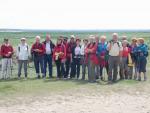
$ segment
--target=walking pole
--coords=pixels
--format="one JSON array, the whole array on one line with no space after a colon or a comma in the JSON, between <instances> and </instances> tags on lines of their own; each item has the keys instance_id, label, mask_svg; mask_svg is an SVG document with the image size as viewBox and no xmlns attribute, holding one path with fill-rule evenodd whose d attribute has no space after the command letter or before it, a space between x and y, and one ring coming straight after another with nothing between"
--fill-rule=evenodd
<instances>
[{"instance_id":1,"label":"walking pole","mask_svg":"<svg viewBox=\"0 0 150 113\"><path fill-rule=\"evenodd\" d=\"M12 76L12 68L13 68L12 64L13 60L12 62L13 59L12 58L10 63L11 73L11 78Z\"/></svg>"},{"instance_id":2,"label":"walking pole","mask_svg":"<svg viewBox=\"0 0 150 113\"><path fill-rule=\"evenodd\" d=\"M103 72L104 72L104 81L105 81L105 69L107 67L103 66ZM105 68L104 68L105 67Z\"/></svg>"},{"instance_id":3,"label":"walking pole","mask_svg":"<svg viewBox=\"0 0 150 113\"><path fill-rule=\"evenodd\" d=\"M6 70L5 68L6 73L4 79L6 79L8 67L8 58L6 64Z\"/></svg>"}]
</instances>

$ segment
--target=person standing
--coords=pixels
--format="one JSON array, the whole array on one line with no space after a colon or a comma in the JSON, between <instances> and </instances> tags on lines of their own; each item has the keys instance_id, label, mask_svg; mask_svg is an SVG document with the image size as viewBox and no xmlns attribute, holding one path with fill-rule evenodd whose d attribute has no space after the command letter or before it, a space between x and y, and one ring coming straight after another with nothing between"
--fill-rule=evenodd
<instances>
[{"instance_id":1,"label":"person standing","mask_svg":"<svg viewBox=\"0 0 150 113\"><path fill-rule=\"evenodd\" d=\"M44 57L45 49L44 44L41 43L40 40L41 39L40 36L36 36L35 40L36 40L34 44L33 44L31 49L31 53L33 57L35 69L36 71L36 75L39 80L40 78L40 69L41 67L41 72L43 79L45 77L44 70Z\"/></svg>"},{"instance_id":2,"label":"person standing","mask_svg":"<svg viewBox=\"0 0 150 113\"><path fill-rule=\"evenodd\" d=\"M71 67L70 78L75 78L75 73L76 75L75 70L75 63L73 59L73 53L72 53L74 48L75 48L76 45L75 40L75 36L73 35L71 35L70 44L69 42L71 52L70 57L71 55L70 59L71 58L70 62L71 60Z\"/></svg>"},{"instance_id":3,"label":"person standing","mask_svg":"<svg viewBox=\"0 0 150 113\"><path fill-rule=\"evenodd\" d=\"M71 67L71 51L72 45L76 44L74 43L74 39L72 37L69 42L67 40L66 49L66 60L65 64L66 72L65 78L67 79L69 76L70 71Z\"/></svg>"},{"instance_id":4,"label":"person standing","mask_svg":"<svg viewBox=\"0 0 150 113\"><path fill-rule=\"evenodd\" d=\"M18 79L20 79L22 67L22 65L24 65L24 69L25 79L27 79L27 65L29 58L29 47L27 43L26 42L26 38L21 38L21 42L18 46L16 50L17 50L16 59L17 57L18 63Z\"/></svg>"},{"instance_id":5,"label":"person standing","mask_svg":"<svg viewBox=\"0 0 150 113\"><path fill-rule=\"evenodd\" d=\"M135 81L137 79L138 67L138 56L137 52L138 54L137 49L138 49L137 40L136 38L132 38L131 47L131 54L130 52L131 56L131 59L134 65L134 71L135 69L134 76ZM134 72L133 71L133 68L130 68L130 72ZM132 74L133 73L131 73L131 74Z\"/></svg>"},{"instance_id":6,"label":"person standing","mask_svg":"<svg viewBox=\"0 0 150 113\"><path fill-rule=\"evenodd\" d=\"M120 80L127 79L129 79L129 75L128 66L128 57L130 53L130 48L126 45L128 45L128 41L127 40L123 40L122 43L123 50L122 51L122 61L120 61Z\"/></svg>"},{"instance_id":7,"label":"person standing","mask_svg":"<svg viewBox=\"0 0 150 113\"><path fill-rule=\"evenodd\" d=\"M104 79L103 76L103 69L105 68L107 72L108 75L108 54L107 47L106 36L102 35L100 38L100 43L98 43L97 52L98 57L100 62L99 61L100 73L100 79L103 80Z\"/></svg>"},{"instance_id":8,"label":"person standing","mask_svg":"<svg viewBox=\"0 0 150 113\"><path fill-rule=\"evenodd\" d=\"M113 33L112 36L112 40L108 43L107 48L107 49L109 52L109 61L108 59L109 66L108 79L108 83L116 82L118 73L118 67L119 63L122 59L120 56L122 51L122 47L121 42L118 41L118 35L117 33ZM113 71L113 75L112 73Z\"/></svg>"},{"instance_id":9,"label":"person standing","mask_svg":"<svg viewBox=\"0 0 150 113\"><path fill-rule=\"evenodd\" d=\"M12 56L14 52L12 45L9 44L9 40L5 38L4 40L4 44L2 44L1 49L2 63L2 68L1 79L9 79L12 73L11 71L12 71L11 67L12 69L11 65L12 67Z\"/></svg>"},{"instance_id":10,"label":"person standing","mask_svg":"<svg viewBox=\"0 0 150 113\"><path fill-rule=\"evenodd\" d=\"M95 37L92 35L90 35L89 38L89 44L88 44L86 49L85 50L86 58L86 62L88 65L88 81L92 83L96 82L95 70L95 66L99 63L96 55L97 45L95 42Z\"/></svg>"},{"instance_id":11,"label":"person standing","mask_svg":"<svg viewBox=\"0 0 150 113\"><path fill-rule=\"evenodd\" d=\"M78 79L79 79L80 75L80 64L81 60L80 62L81 58L81 50L80 41L81 41L78 37L76 40L76 46L73 48L72 53L72 59L74 63L75 68L74 69L75 78Z\"/></svg>"},{"instance_id":12,"label":"person standing","mask_svg":"<svg viewBox=\"0 0 150 113\"><path fill-rule=\"evenodd\" d=\"M95 73L96 79L99 79L100 74L100 70L99 63L96 65L95 66ZM99 38L98 35L95 35L95 43L98 47L99 42ZM98 55L96 51L96 56L98 60Z\"/></svg>"},{"instance_id":13,"label":"person standing","mask_svg":"<svg viewBox=\"0 0 150 113\"><path fill-rule=\"evenodd\" d=\"M49 78L50 78L54 77L51 75L53 75L52 70L53 72L52 67L52 61L53 51L55 46L51 39L51 36L48 34L47 33L45 41L43 43L45 47L44 61L44 77L46 77L47 69L47 64L48 64Z\"/></svg>"},{"instance_id":14,"label":"person standing","mask_svg":"<svg viewBox=\"0 0 150 113\"><path fill-rule=\"evenodd\" d=\"M85 61L85 50L88 44L88 39L83 39L83 45L81 47L81 53L80 51L81 55L81 59L82 69L82 80L85 80L85 76L87 65L87 63Z\"/></svg>"},{"instance_id":15,"label":"person standing","mask_svg":"<svg viewBox=\"0 0 150 113\"><path fill-rule=\"evenodd\" d=\"M138 63L139 61L138 66L138 80L141 81L141 73L145 74L144 75L144 81L148 80L147 79L146 70L147 59L148 55L148 46L144 43L144 39L143 38L139 38L138 41L139 41L138 50L138 54L139 58L138 61L139 59Z\"/></svg>"},{"instance_id":16,"label":"person standing","mask_svg":"<svg viewBox=\"0 0 150 113\"><path fill-rule=\"evenodd\" d=\"M66 60L66 49L64 45L62 44L62 40L63 39L59 38L57 39L57 43L54 49L53 56L53 58L56 64L57 72L57 78L60 79L64 76L64 70L62 66L62 65L64 61L65 58Z\"/></svg>"}]
</instances>

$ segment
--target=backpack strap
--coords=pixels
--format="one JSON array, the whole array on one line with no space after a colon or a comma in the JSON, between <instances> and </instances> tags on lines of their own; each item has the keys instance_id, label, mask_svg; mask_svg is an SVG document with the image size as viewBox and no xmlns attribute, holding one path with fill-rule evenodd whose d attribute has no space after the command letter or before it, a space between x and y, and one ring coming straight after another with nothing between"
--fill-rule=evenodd
<instances>
[{"instance_id":1,"label":"backpack strap","mask_svg":"<svg viewBox=\"0 0 150 113\"><path fill-rule=\"evenodd\" d=\"M20 46L18 46L18 52L20 52Z\"/></svg>"}]
</instances>

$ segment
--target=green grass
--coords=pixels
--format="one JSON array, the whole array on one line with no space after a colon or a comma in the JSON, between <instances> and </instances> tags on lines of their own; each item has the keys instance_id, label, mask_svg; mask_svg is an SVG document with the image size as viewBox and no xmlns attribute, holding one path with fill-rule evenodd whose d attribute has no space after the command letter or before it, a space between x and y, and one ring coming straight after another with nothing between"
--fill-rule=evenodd
<instances>
[{"instance_id":1,"label":"green grass","mask_svg":"<svg viewBox=\"0 0 150 113\"><path fill-rule=\"evenodd\" d=\"M78 89L85 90L93 91L105 92L109 92L113 91L113 92L126 90L130 89L134 91L136 90L145 91L143 85L147 87L149 87L149 85L150 81L144 82L139 82L134 80L130 80L120 81L117 83L112 85L108 85L104 82L99 81L98 83L92 84L88 83L87 81L75 80L66 80L68 81L60 80L56 80L55 78L51 80L46 79L45 82L43 79L37 80L35 78L35 72L34 68L30 68L28 69L28 73L29 79L26 81L22 79L20 80L15 79L17 76L17 65L18 64L14 65L13 75L13 79L5 81L3 80L0 81L0 98L3 98L7 96L9 97L21 95L42 95L54 93L57 93L76 90ZM16 47L20 41L21 36L22 37L27 37L28 44L31 45L34 41L34 37L39 34L42 38L43 41L45 37L47 32L19 32L15 33L5 32L0 32L0 43L2 43L4 37L5 38L9 38L13 46ZM61 35L68 36L68 37L72 34L76 35L82 38L85 38L92 34L101 36L99 35L104 35L104 34L110 39L112 33L98 32L74 32L76 33L70 32L59 32L61 33L55 32L49 32L51 35L55 43L57 38ZM150 33L146 32L120 32L118 36L127 35L130 40L133 36L139 37L143 37L146 39L146 43L150 44ZM56 70L54 66L54 74L52 75L56 76ZM148 62L148 68L150 68L150 62ZM150 72L150 71L148 71L148 75ZM33 67L33 64L30 65ZM149 76L150 79L150 75L147 76Z\"/></svg>"}]
</instances>

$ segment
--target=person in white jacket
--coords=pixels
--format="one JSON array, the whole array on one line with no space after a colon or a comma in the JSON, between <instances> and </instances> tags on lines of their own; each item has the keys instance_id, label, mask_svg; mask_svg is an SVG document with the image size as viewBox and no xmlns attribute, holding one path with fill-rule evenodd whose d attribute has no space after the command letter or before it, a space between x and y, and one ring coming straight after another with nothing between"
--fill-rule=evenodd
<instances>
[{"instance_id":1,"label":"person in white jacket","mask_svg":"<svg viewBox=\"0 0 150 113\"><path fill-rule=\"evenodd\" d=\"M18 46L16 50L17 50L17 54L18 66L18 79L20 79L22 67L22 65L24 65L24 69L25 79L27 79L27 65L29 57L29 47L27 43L26 42L26 38L21 38L21 42Z\"/></svg>"},{"instance_id":2,"label":"person in white jacket","mask_svg":"<svg viewBox=\"0 0 150 113\"><path fill-rule=\"evenodd\" d=\"M83 41L83 45L81 47L81 52L80 50L81 55L81 59L82 69L82 80L85 80L85 76L87 65L85 62L85 50L88 44L88 39L84 39Z\"/></svg>"}]
</instances>

